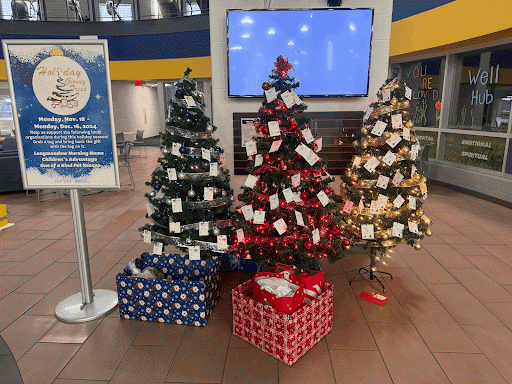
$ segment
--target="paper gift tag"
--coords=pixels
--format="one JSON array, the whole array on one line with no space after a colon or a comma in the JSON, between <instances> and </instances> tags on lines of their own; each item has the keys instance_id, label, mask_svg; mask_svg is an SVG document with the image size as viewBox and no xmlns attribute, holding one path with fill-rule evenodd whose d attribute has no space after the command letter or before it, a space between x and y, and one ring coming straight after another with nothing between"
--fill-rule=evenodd
<instances>
[{"instance_id":1,"label":"paper gift tag","mask_svg":"<svg viewBox=\"0 0 512 384\"><path fill-rule=\"evenodd\" d=\"M362 158L358 156L355 156L352 163L352 168L358 167L360 165Z\"/></svg>"},{"instance_id":2,"label":"paper gift tag","mask_svg":"<svg viewBox=\"0 0 512 384\"><path fill-rule=\"evenodd\" d=\"M419 185L420 189L420 192L422 195L427 193L427 187L425 183L423 182L422 181Z\"/></svg>"},{"instance_id":3,"label":"paper gift tag","mask_svg":"<svg viewBox=\"0 0 512 384\"><path fill-rule=\"evenodd\" d=\"M317 228L312 231L313 243L316 244L320 242L320 238L319 229Z\"/></svg>"},{"instance_id":4,"label":"paper gift tag","mask_svg":"<svg viewBox=\"0 0 512 384\"><path fill-rule=\"evenodd\" d=\"M359 211L362 212L363 212L363 211L365 207L365 206L362 199L360 199L359 204Z\"/></svg>"},{"instance_id":5,"label":"paper gift tag","mask_svg":"<svg viewBox=\"0 0 512 384\"><path fill-rule=\"evenodd\" d=\"M184 96L185 101L188 108L196 108L196 104L192 96Z\"/></svg>"},{"instance_id":6,"label":"paper gift tag","mask_svg":"<svg viewBox=\"0 0 512 384\"><path fill-rule=\"evenodd\" d=\"M415 143L415 144L411 146L411 152L413 156L417 156L421 147L418 143Z\"/></svg>"},{"instance_id":7,"label":"paper gift tag","mask_svg":"<svg viewBox=\"0 0 512 384\"><path fill-rule=\"evenodd\" d=\"M403 139L409 141L410 141L410 134L411 130L409 128L405 128L404 126L403 131Z\"/></svg>"},{"instance_id":8,"label":"paper gift tag","mask_svg":"<svg viewBox=\"0 0 512 384\"><path fill-rule=\"evenodd\" d=\"M269 121L268 124L269 132L270 136L280 136L281 134L279 123L276 121Z\"/></svg>"},{"instance_id":9,"label":"paper gift tag","mask_svg":"<svg viewBox=\"0 0 512 384\"><path fill-rule=\"evenodd\" d=\"M188 248L189 256L189 260L200 260L200 247L198 246L189 246Z\"/></svg>"},{"instance_id":10,"label":"paper gift tag","mask_svg":"<svg viewBox=\"0 0 512 384\"><path fill-rule=\"evenodd\" d=\"M295 104L299 105L303 102L302 101L297 94L293 91L290 92L290 93L292 96L294 100Z\"/></svg>"},{"instance_id":11,"label":"paper gift tag","mask_svg":"<svg viewBox=\"0 0 512 384\"><path fill-rule=\"evenodd\" d=\"M370 214L376 215L380 214L381 208L382 210L381 203L377 200L373 200L371 201L370 210Z\"/></svg>"},{"instance_id":12,"label":"paper gift tag","mask_svg":"<svg viewBox=\"0 0 512 384\"><path fill-rule=\"evenodd\" d=\"M172 209L173 213L179 213L183 212L182 207L182 202L181 198L174 198L176 199L172 199Z\"/></svg>"},{"instance_id":13,"label":"paper gift tag","mask_svg":"<svg viewBox=\"0 0 512 384\"><path fill-rule=\"evenodd\" d=\"M208 236L209 234L209 222L199 222L199 236Z\"/></svg>"},{"instance_id":14,"label":"paper gift tag","mask_svg":"<svg viewBox=\"0 0 512 384\"><path fill-rule=\"evenodd\" d=\"M204 191L203 198L205 201L212 201L214 197L214 188L212 187L204 187Z\"/></svg>"},{"instance_id":15,"label":"paper gift tag","mask_svg":"<svg viewBox=\"0 0 512 384\"><path fill-rule=\"evenodd\" d=\"M363 120L367 120L368 119L370 115L373 110L373 107L370 107L366 112L364 116L363 115Z\"/></svg>"},{"instance_id":16,"label":"paper gift tag","mask_svg":"<svg viewBox=\"0 0 512 384\"><path fill-rule=\"evenodd\" d=\"M379 194L378 197L377 202L379 203L381 210L385 208L385 206L389 199L389 197L381 194Z\"/></svg>"},{"instance_id":17,"label":"paper gift tag","mask_svg":"<svg viewBox=\"0 0 512 384\"><path fill-rule=\"evenodd\" d=\"M292 107L295 103L295 101L293 97L289 91L286 91L281 94L281 97L285 104L288 109Z\"/></svg>"},{"instance_id":18,"label":"paper gift tag","mask_svg":"<svg viewBox=\"0 0 512 384\"><path fill-rule=\"evenodd\" d=\"M387 189L390 178L382 175L380 175L378 179L376 184L378 188Z\"/></svg>"},{"instance_id":19,"label":"paper gift tag","mask_svg":"<svg viewBox=\"0 0 512 384\"><path fill-rule=\"evenodd\" d=\"M282 142L282 140L276 140L278 141L273 141L273 142L269 151L269 153L275 152L279 149Z\"/></svg>"},{"instance_id":20,"label":"paper gift tag","mask_svg":"<svg viewBox=\"0 0 512 384\"><path fill-rule=\"evenodd\" d=\"M276 229L279 234L280 235L281 235L286 232L287 228L287 226L284 220L281 218L273 223L274 228Z\"/></svg>"},{"instance_id":21,"label":"paper gift tag","mask_svg":"<svg viewBox=\"0 0 512 384\"><path fill-rule=\"evenodd\" d=\"M171 181L176 181L177 179L177 173L175 168L169 168L167 169L168 179Z\"/></svg>"},{"instance_id":22,"label":"paper gift tag","mask_svg":"<svg viewBox=\"0 0 512 384\"><path fill-rule=\"evenodd\" d=\"M180 149L182 145L180 144L182 143L172 143L171 154L175 156L181 156Z\"/></svg>"},{"instance_id":23,"label":"paper gift tag","mask_svg":"<svg viewBox=\"0 0 512 384\"><path fill-rule=\"evenodd\" d=\"M143 233L143 239L144 243L152 244L151 243L151 232L147 230L144 230Z\"/></svg>"},{"instance_id":24,"label":"paper gift tag","mask_svg":"<svg viewBox=\"0 0 512 384\"><path fill-rule=\"evenodd\" d=\"M387 126L388 125L384 122L382 121L377 121L372 130L371 133L376 136L382 136L383 133Z\"/></svg>"},{"instance_id":25,"label":"paper gift tag","mask_svg":"<svg viewBox=\"0 0 512 384\"><path fill-rule=\"evenodd\" d=\"M148 216L150 216L154 214L155 213L155 209L153 205L151 203L147 203L149 204L146 204L146 208Z\"/></svg>"},{"instance_id":26,"label":"paper gift tag","mask_svg":"<svg viewBox=\"0 0 512 384\"><path fill-rule=\"evenodd\" d=\"M402 206L405 201L405 199L400 195L398 195L393 202L393 205L398 209Z\"/></svg>"},{"instance_id":27,"label":"paper gift tag","mask_svg":"<svg viewBox=\"0 0 512 384\"><path fill-rule=\"evenodd\" d=\"M287 188L283 190L283 193L286 203L290 203L294 201L294 196L292 190L289 188Z\"/></svg>"},{"instance_id":28,"label":"paper gift tag","mask_svg":"<svg viewBox=\"0 0 512 384\"><path fill-rule=\"evenodd\" d=\"M270 203L270 209L273 210L279 207L279 200L277 192L276 194L271 195L269 199Z\"/></svg>"},{"instance_id":29,"label":"paper gift tag","mask_svg":"<svg viewBox=\"0 0 512 384\"><path fill-rule=\"evenodd\" d=\"M310 129L308 128L305 129L301 131L303 136L305 140L308 144L314 141L314 138L312 134Z\"/></svg>"},{"instance_id":30,"label":"paper gift tag","mask_svg":"<svg viewBox=\"0 0 512 384\"><path fill-rule=\"evenodd\" d=\"M156 255L162 255L163 249L163 243L157 242L155 243L154 244L153 251L152 253Z\"/></svg>"},{"instance_id":31,"label":"paper gift tag","mask_svg":"<svg viewBox=\"0 0 512 384\"><path fill-rule=\"evenodd\" d=\"M374 238L374 224L362 224L361 227L362 239L369 240L373 240Z\"/></svg>"},{"instance_id":32,"label":"paper gift tag","mask_svg":"<svg viewBox=\"0 0 512 384\"><path fill-rule=\"evenodd\" d=\"M410 232L417 234L419 233L418 226L418 224L416 222L408 221L408 227Z\"/></svg>"},{"instance_id":33,"label":"paper gift tag","mask_svg":"<svg viewBox=\"0 0 512 384\"><path fill-rule=\"evenodd\" d=\"M402 114L396 114L391 116L392 120L392 128L395 129L399 129L403 128L403 123Z\"/></svg>"},{"instance_id":34,"label":"paper gift tag","mask_svg":"<svg viewBox=\"0 0 512 384\"><path fill-rule=\"evenodd\" d=\"M257 154L257 148L256 143L252 140L245 143L247 144L245 145L246 149L247 156L251 156Z\"/></svg>"},{"instance_id":35,"label":"paper gift tag","mask_svg":"<svg viewBox=\"0 0 512 384\"><path fill-rule=\"evenodd\" d=\"M164 197L165 195L164 191L161 188L155 196L155 198L160 199Z\"/></svg>"},{"instance_id":36,"label":"paper gift tag","mask_svg":"<svg viewBox=\"0 0 512 384\"><path fill-rule=\"evenodd\" d=\"M317 195L317 196L321 203L324 208L330 202L328 197L324 191L320 191Z\"/></svg>"},{"instance_id":37,"label":"paper gift tag","mask_svg":"<svg viewBox=\"0 0 512 384\"><path fill-rule=\"evenodd\" d=\"M265 90L265 94L267 101L268 104L277 98L277 93L275 89L276 88L272 88L268 90Z\"/></svg>"},{"instance_id":38,"label":"paper gift tag","mask_svg":"<svg viewBox=\"0 0 512 384\"><path fill-rule=\"evenodd\" d=\"M301 177L300 173L298 173L293 175L292 174L291 181L293 187L298 187L300 185Z\"/></svg>"},{"instance_id":39,"label":"paper gift tag","mask_svg":"<svg viewBox=\"0 0 512 384\"><path fill-rule=\"evenodd\" d=\"M389 101L390 99L390 97L391 93L389 87L388 89L384 89L382 92L382 101L385 102Z\"/></svg>"},{"instance_id":40,"label":"paper gift tag","mask_svg":"<svg viewBox=\"0 0 512 384\"><path fill-rule=\"evenodd\" d=\"M300 199L300 194L299 192L295 192L294 194L293 192L293 198L294 202L299 203L303 202L302 201L301 197Z\"/></svg>"},{"instance_id":41,"label":"paper gift tag","mask_svg":"<svg viewBox=\"0 0 512 384\"><path fill-rule=\"evenodd\" d=\"M393 181L392 179L392 184L396 187L398 187L403 179L405 177L398 171L397 171L394 176Z\"/></svg>"},{"instance_id":42,"label":"paper gift tag","mask_svg":"<svg viewBox=\"0 0 512 384\"><path fill-rule=\"evenodd\" d=\"M395 148L398 143L402 140L401 136L400 136L396 134L392 134L391 138L385 141L391 148Z\"/></svg>"},{"instance_id":43,"label":"paper gift tag","mask_svg":"<svg viewBox=\"0 0 512 384\"><path fill-rule=\"evenodd\" d=\"M242 207L242 211L245 219L246 221L253 220L254 216L254 212L252 206L253 205L246 205Z\"/></svg>"},{"instance_id":44,"label":"paper gift tag","mask_svg":"<svg viewBox=\"0 0 512 384\"><path fill-rule=\"evenodd\" d=\"M394 222L393 225L392 237L397 237L402 238L403 236L404 224L398 223L399 222Z\"/></svg>"},{"instance_id":45,"label":"paper gift tag","mask_svg":"<svg viewBox=\"0 0 512 384\"><path fill-rule=\"evenodd\" d=\"M258 176L253 176L255 175L250 174L247 178L244 185L245 186L249 188L254 188L255 185L259 178Z\"/></svg>"},{"instance_id":46,"label":"paper gift tag","mask_svg":"<svg viewBox=\"0 0 512 384\"><path fill-rule=\"evenodd\" d=\"M424 201L425 199L426 201L426 199L428 195L426 192L425 195L424 193L422 197Z\"/></svg>"},{"instance_id":47,"label":"paper gift tag","mask_svg":"<svg viewBox=\"0 0 512 384\"><path fill-rule=\"evenodd\" d=\"M214 162L212 163L210 163L209 176L214 177L218 176L218 163Z\"/></svg>"},{"instance_id":48,"label":"paper gift tag","mask_svg":"<svg viewBox=\"0 0 512 384\"><path fill-rule=\"evenodd\" d=\"M309 155L310 149L305 145L301 143L301 144L296 147L295 151L301 155L301 156L305 158Z\"/></svg>"},{"instance_id":49,"label":"paper gift tag","mask_svg":"<svg viewBox=\"0 0 512 384\"><path fill-rule=\"evenodd\" d=\"M211 160L211 151L209 149L201 148L202 152L202 159L207 160L209 163Z\"/></svg>"},{"instance_id":50,"label":"paper gift tag","mask_svg":"<svg viewBox=\"0 0 512 384\"><path fill-rule=\"evenodd\" d=\"M416 198L414 196L410 196L409 194L408 198L409 202L409 208L413 210L417 209L416 208Z\"/></svg>"},{"instance_id":51,"label":"paper gift tag","mask_svg":"<svg viewBox=\"0 0 512 384\"><path fill-rule=\"evenodd\" d=\"M413 177L416 172L417 169L415 165L412 165L411 168L411 177Z\"/></svg>"},{"instance_id":52,"label":"paper gift tag","mask_svg":"<svg viewBox=\"0 0 512 384\"><path fill-rule=\"evenodd\" d=\"M261 154L257 154L255 157L255 162L254 166L257 167L262 165L263 163L263 156Z\"/></svg>"},{"instance_id":53,"label":"paper gift tag","mask_svg":"<svg viewBox=\"0 0 512 384\"><path fill-rule=\"evenodd\" d=\"M169 222L169 232L172 233L181 233L181 229L180 222Z\"/></svg>"},{"instance_id":54,"label":"paper gift tag","mask_svg":"<svg viewBox=\"0 0 512 384\"><path fill-rule=\"evenodd\" d=\"M346 201L345 203L342 211L348 214L350 214L352 210L354 203L351 201Z\"/></svg>"},{"instance_id":55,"label":"paper gift tag","mask_svg":"<svg viewBox=\"0 0 512 384\"><path fill-rule=\"evenodd\" d=\"M323 147L323 138L321 137L316 139L315 138L316 149L315 147L315 152L317 152L317 153L321 151Z\"/></svg>"},{"instance_id":56,"label":"paper gift tag","mask_svg":"<svg viewBox=\"0 0 512 384\"><path fill-rule=\"evenodd\" d=\"M304 226L304 222L302 213L298 211L295 211L296 220L298 225L303 226Z\"/></svg>"},{"instance_id":57,"label":"paper gift tag","mask_svg":"<svg viewBox=\"0 0 512 384\"><path fill-rule=\"evenodd\" d=\"M241 228L237 230L236 229L237 239L237 240L239 243L244 242L245 236L244 237L244 232L242 228Z\"/></svg>"},{"instance_id":58,"label":"paper gift tag","mask_svg":"<svg viewBox=\"0 0 512 384\"><path fill-rule=\"evenodd\" d=\"M383 158L383 162L389 166L391 166L395 161L397 157L393 152L390 151L389 150Z\"/></svg>"},{"instance_id":59,"label":"paper gift tag","mask_svg":"<svg viewBox=\"0 0 512 384\"><path fill-rule=\"evenodd\" d=\"M373 156L365 163L364 168L368 170L370 173L374 171L380 163L378 159L375 157Z\"/></svg>"},{"instance_id":60,"label":"paper gift tag","mask_svg":"<svg viewBox=\"0 0 512 384\"><path fill-rule=\"evenodd\" d=\"M217 245L218 249L222 250L226 250L228 249L227 236L228 235L218 235L217 238Z\"/></svg>"},{"instance_id":61,"label":"paper gift tag","mask_svg":"<svg viewBox=\"0 0 512 384\"><path fill-rule=\"evenodd\" d=\"M254 216L253 223L259 225L264 224L265 220L265 211L256 210L255 212L254 210Z\"/></svg>"},{"instance_id":62,"label":"paper gift tag","mask_svg":"<svg viewBox=\"0 0 512 384\"><path fill-rule=\"evenodd\" d=\"M306 158L305 158L309 165L312 166L320 159L316 153L315 152L310 150L310 152Z\"/></svg>"},{"instance_id":63,"label":"paper gift tag","mask_svg":"<svg viewBox=\"0 0 512 384\"><path fill-rule=\"evenodd\" d=\"M407 86L405 88L405 97L410 100L411 100L412 96L412 89Z\"/></svg>"}]
</instances>

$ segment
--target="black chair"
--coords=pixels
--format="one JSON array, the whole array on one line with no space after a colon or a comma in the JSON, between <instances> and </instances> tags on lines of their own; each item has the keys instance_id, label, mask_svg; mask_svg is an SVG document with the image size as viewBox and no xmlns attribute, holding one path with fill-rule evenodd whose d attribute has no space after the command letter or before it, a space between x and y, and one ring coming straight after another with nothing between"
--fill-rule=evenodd
<instances>
[{"instance_id":1,"label":"black chair","mask_svg":"<svg viewBox=\"0 0 512 384\"><path fill-rule=\"evenodd\" d=\"M29 12L28 7L24 1L22 0L12 0L11 4L12 14L12 19L17 20L28 20L29 18Z\"/></svg>"},{"instance_id":2,"label":"black chair","mask_svg":"<svg viewBox=\"0 0 512 384\"><path fill-rule=\"evenodd\" d=\"M145 156L143 157L147 157L147 152L144 140L143 138L144 134L144 130L137 130L136 137L134 141L132 141L133 144L138 146L139 148L139 156L141 156L141 147L143 147L145 151Z\"/></svg>"},{"instance_id":3,"label":"black chair","mask_svg":"<svg viewBox=\"0 0 512 384\"><path fill-rule=\"evenodd\" d=\"M130 157L130 152L131 148L134 144L130 142L126 142L125 144L123 153L119 155L119 160L123 160L123 162L119 162L118 166L121 167L127 167L130 176L132 188L130 189L135 189L135 185L133 175L131 170Z\"/></svg>"},{"instance_id":4,"label":"black chair","mask_svg":"<svg viewBox=\"0 0 512 384\"><path fill-rule=\"evenodd\" d=\"M418 170L427 177L427 180L429 180L428 174L429 166L429 157L428 157L430 149L432 145L432 144L429 143L424 145L418 157Z\"/></svg>"},{"instance_id":5,"label":"black chair","mask_svg":"<svg viewBox=\"0 0 512 384\"><path fill-rule=\"evenodd\" d=\"M16 191L23 190L23 186L20 165L18 152L16 138L14 137L7 137L1 144L0 153L0 192Z\"/></svg>"}]
</instances>

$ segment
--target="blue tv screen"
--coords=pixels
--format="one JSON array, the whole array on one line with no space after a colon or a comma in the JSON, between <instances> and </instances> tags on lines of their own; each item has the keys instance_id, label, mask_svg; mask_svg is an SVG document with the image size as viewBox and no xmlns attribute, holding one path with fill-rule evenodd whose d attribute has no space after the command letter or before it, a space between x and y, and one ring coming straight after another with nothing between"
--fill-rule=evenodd
<instances>
[{"instance_id":1,"label":"blue tv screen","mask_svg":"<svg viewBox=\"0 0 512 384\"><path fill-rule=\"evenodd\" d=\"M227 10L228 32L228 92L230 97L263 97L263 91L261 86L267 79L274 67L273 63L279 55L283 55L295 68L288 74L300 81L300 86L296 90L297 94L308 97L354 97L367 96L368 92L373 16L373 9L311 9L307 10Z\"/></svg>"}]
</instances>

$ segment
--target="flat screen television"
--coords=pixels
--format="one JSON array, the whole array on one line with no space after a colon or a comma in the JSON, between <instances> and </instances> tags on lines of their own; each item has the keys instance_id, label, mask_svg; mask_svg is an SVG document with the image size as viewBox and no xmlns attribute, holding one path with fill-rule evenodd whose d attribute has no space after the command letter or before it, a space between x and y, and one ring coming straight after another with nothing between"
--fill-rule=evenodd
<instances>
[{"instance_id":1,"label":"flat screen television","mask_svg":"<svg viewBox=\"0 0 512 384\"><path fill-rule=\"evenodd\" d=\"M227 10L228 40L228 93L230 97L263 97L261 85L267 79L274 67L273 63L279 54L285 56L294 67L290 74L300 80L300 87L296 89L297 94L307 97L360 97L368 95L369 75L373 20L373 9L303 9L299 10Z\"/></svg>"}]
</instances>

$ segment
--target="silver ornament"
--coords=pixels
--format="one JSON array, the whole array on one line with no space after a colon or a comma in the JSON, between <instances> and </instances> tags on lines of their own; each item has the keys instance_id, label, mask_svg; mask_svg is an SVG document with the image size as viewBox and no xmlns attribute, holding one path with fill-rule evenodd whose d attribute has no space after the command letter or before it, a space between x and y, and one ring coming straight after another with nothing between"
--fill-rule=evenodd
<instances>
[{"instance_id":1,"label":"silver ornament","mask_svg":"<svg viewBox=\"0 0 512 384\"><path fill-rule=\"evenodd\" d=\"M187 194L188 196L192 198L196 196L196 192L192 189L188 191Z\"/></svg>"},{"instance_id":2,"label":"silver ornament","mask_svg":"<svg viewBox=\"0 0 512 384\"><path fill-rule=\"evenodd\" d=\"M170 153L169 149L166 147L165 147L161 148L161 150L162 154L166 155Z\"/></svg>"},{"instance_id":3,"label":"silver ornament","mask_svg":"<svg viewBox=\"0 0 512 384\"><path fill-rule=\"evenodd\" d=\"M149 194L150 197L153 198L156 196L156 192L154 191L150 191Z\"/></svg>"},{"instance_id":4,"label":"silver ornament","mask_svg":"<svg viewBox=\"0 0 512 384\"><path fill-rule=\"evenodd\" d=\"M172 199L170 198L166 198L165 200L165 204L170 205L172 205Z\"/></svg>"},{"instance_id":5,"label":"silver ornament","mask_svg":"<svg viewBox=\"0 0 512 384\"><path fill-rule=\"evenodd\" d=\"M227 195L227 191L226 190L222 190L222 197L226 197Z\"/></svg>"},{"instance_id":6,"label":"silver ornament","mask_svg":"<svg viewBox=\"0 0 512 384\"><path fill-rule=\"evenodd\" d=\"M213 235L218 236L220 233L220 231L218 227L214 227L212 230Z\"/></svg>"},{"instance_id":7,"label":"silver ornament","mask_svg":"<svg viewBox=\"0 0 512 384\"><path fill-rule=\"evenodd\" d=\"M206 129L207 132L213 132L213 127L212 125L208 125Z\"/></svg>"},{"instance_id":8,"label":"silver ornament","mask_svg":"<svg viewBox=\"0 0 512 384\"><path fill-rule=\"evenodd\" d=\"M184 180L186 176L185 173L181 172L179 172L177 176L179 180Z\"/></svg>"},{"instance_id":9,"label":"silver ornament","mask_svg":"<svg viewBox=\"0 0 512 384\"><path fill-rule=\"evenodd\" d=\"M186 243L187 245L191 245L192 243L192 239L189 237L186 238Z\"/></svg>"}]
</instances>

